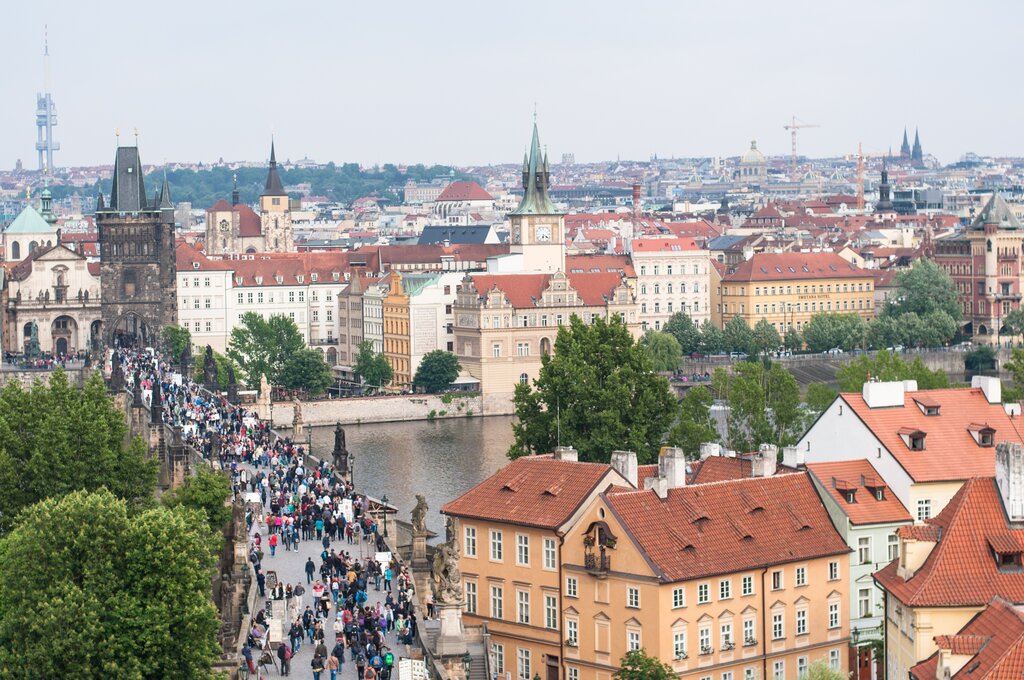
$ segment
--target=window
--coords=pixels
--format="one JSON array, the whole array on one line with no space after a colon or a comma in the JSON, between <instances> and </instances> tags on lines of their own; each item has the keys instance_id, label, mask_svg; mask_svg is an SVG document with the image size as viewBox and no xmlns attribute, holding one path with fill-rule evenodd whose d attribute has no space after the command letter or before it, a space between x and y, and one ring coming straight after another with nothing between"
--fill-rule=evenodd
<instances>
[{"instance_id":1,"label":"window","mask_svg":"<svg viewBox=\"0 0 1024 680\"><path fill-rule=\"evenodd\" d=\"M492 356L495 358L501 358L501 344L495 342L492 346Z\"/></svg>"},{"instance_id":2,"label":"window","mask_svg":"<svg viewBox=\"0 0 1024 680\"><path fill-rule=\"evenodd\" d=\"M206 321L205 324L205 331L208 333L212 331L212 322L210 321Z\"/></svg>"},{"instance_id":3,"label":"window","mask_svg":"<svg viewBox=\"0 0 1024 680\"><path fill-rule=\"evenodd\" d=\"M477 557L477 539L476 528L472 526L466 526L464 529L464 548L463 552L466 557Z\"/></svg>"},{"instance_id":4,"label":"window","mask_svg":"<svg viewBox=\"0 0 1024 680\"><path fill-rule=\"evenodd\" d=\"M723 672L721 676L721 680L733 680L734 676L733 672L731 671L725 671L727 672Z\"/></svg>"},{"instance_id":5,"label":"window","mask_svg":"<svg viewBox=\"0 0 1024 680\"><path fill-rule=\"evenodd\" d=\"M828 579L831 581L839 579L839 561L830 561L828 567Z\"/></svg>"},{"instance_id":6,"label":"window","mask_svg":"<svg viewBox=\"0 0 1024 680\"><path fill-rule=\"evenodd\" d=\"M474 581L465 581L465 611L469 614L477 614L477 583Z\"/></svg>"},{"instance_id":7,"label":"window","mask_svg":"<svg viewBox=\"0 0 1024 680\"><path fill-rule=\"evenodd\" d=\"M545 595L544 599L545 605L545 627L551 629L557 628L557 618L558 614L557 605L557 598L553 595Z\"/></svg>"},{"instance_id":8,"label":"window","mask_svg":"<svg viewBox=\"0 0 1024 680\"><path fill-rule=\"evenodd\" d=\"M532 680L531 671L531 657L529 649L517 648L518 676L519 680Z\"/></svg>"},{"instance_id":9,"label":"window","mask_svg":"<svg viewBox=\"0 0 1024 680\"><path fill-rule=\"evenodd\" d=\"M800 609L796 611L796 635L807 635L807 609Z\"/></svg>"},{"instance_id":10,"label":"window","mask_svg":"<svg viewBox=\"0 0 1024 680\"><path fill-rule=\"evenodd\" d=\"M807 585L806 574L806 567L801 566L796 568L795 573L795 585L799 587Z\"/></svg>"},{"instance_id":11,"label":"window","mask_svg":"<svg viewBox=\"0 0 1024 680\"><path fill-rule=\"evenodd\" d=\"M640 650L640 631L627 631L627 651Z\"/></svg>"},{"instance_id":12,"label":"window","mask_svg":"<svg viewBox=\"0 0 1024 680\"><path fill-rule=\"evenodd\" d=\"M840 671L840 661L839 650L833 649L829 651L829 665L832 671Z\"/></svg>"},{"instance_id":13,"label":"window","mask_svg":"<svg viewBox=\"0 0 1024 680\"><path fill-rule=\"evenodd\" d=\"M519 378L520 385L521 384L527 384L529 381L529 377L527 373L522 373Z\"/></svg>"},{"instance_id":14,"label":"window","mask_svg":"<svg viewBox=\"0 0 1024 680\"><path fill-rule=\"evenodd\" d=\"M574 667L567 667L567 680L579 680L579 669Z\"/></svg>"},{"instance_id":15,"label":"window","mask_svg":"<svg viewBox=\"0 0 1024 680\"><path fill-rule=\"evenodd\" d=\"M520 624L530 624L530 595L529 591L517 590L517 619Z\"/></svg>"},{"instance_id":16,"label":"window","mask_svg":"<svg viewBox=\"0 0 1024 680\"><path fill-rule=\"evenodd\" d=\"M785 663L782 659L773 663L773 680L785 680Z\"/></svg>"},{"instance_id":17,"label":"window","mask_svg":"<svg viewBox=\"0 0 1024 680\"><path fill-rule=\"evenodd\" d=\"M703 627L699 629L699 636L700 654L704 655L713 653L713 649L711 645L711 630L707 627Z\"/></svg>"},{"instance_id":18,"label":"window","mask_svg":"<svg viewBox=\"0 0 1024 680\"><path fill-rule=\"evenodd\" d=\"M797 657L797 677L802 678L806 676L808 669L808 657L804 656Z\"/></svg>"},{"instance_id":19,"label":"window","mask_svg":"<svg viewBox=\"0 0 1024 680\"><path fill-rule=\"evenodd\" d=\"M753 576L748 575L742 577L741 584L741 594L744 596L748 596L753 594Z\"/></svg>"},{"instance_id":20,"label":"window","mask_svg":"<svg viewBox=\"0 0 1024 680\"><path fill-rule=\"evenodd\" d=\"M871 617L871 588L862 588L858 590L858 606L859 616L862 618Z\"/></svg>"},{"instance_id":21,"label":"window","mask_svg":"<svg viewBox=\"0 0 1024 680\"><path fill-rule=\"evenodd\" d=\"M772 590L781 590L783 587L783 572L780 570L776 570L772 572Z\"/></svg>"},{"instance_id":22,"label":"window","mask_svg":"<svg viewBox=\"0 0 1024 680\"><path fill-rule=\"evenodd\" d=\"M828 604L828 627L831 629L840 627L840 606L838 602Z\"/></svg>"},{"instance_id":23,"label":"window","mask_svg":"<svg viewBox=\"0 0 1024 680\"><path fill-rule=\"evenodd\" d=\"M891 561L899 558L899 539L898 535L894 533L895 534L889 534L887 538L888 560Z\"/></svg>"},{"instance_id":24,"label":"window","mask_svg":"<svg viewBox=\"0 0 1024 680\"><path fill-rule=\"evenodd\" d=\"M494 561L503 561L503 542L502 532L498 530L490 530L490 558Z\"/></svg>"},{"instance_id":25,"label":"window","mask_svg":"<svg viewBox=\"0 0 1024 680\"><path fill-rule=\"evenodd\" d=\"M682 659L687 657L686 644L686 636L685 632L675 632L673 635L673 654L675 659Z\"/></svg>"},{"instance_id":26,"label":"window","mask_svg":"<svg viewBox=\"0 0 1024 680\"><path fill-rule=\"evenodd\" d=\"M578 581L576 577L566 577L566 596L574 598L578 597Z\"/></svg>"},{"instance_id":27,"label":"window","mask_svg":"<svg viewBox=\"0 0 1024 680\"><path fill-rule=\"evenodd\" d=\"M703 583L698 585L698 604L708 603L710 601L709 588L709 584Z\"/></svg>"},{"instance_id":28,"label":"window","mask_svg":"<svg viewBox=\"0 0 1024 680\"><path fill-rule=\"evenodd\" d=\"M521 534L517 534L517 546L516 559L517 565L524 566L529 566L529 536Z\"/></svg>"},{"instance_id":29,"label":"window","mask_svg":"<svg viewBox=\"0 0 1024 680\"><path fill-rule=\"evenodd\" d=\"M774 640L784 639L784 616L781 612L772 614L772 632Z\"/></svg>"},{"instance_id":30,"label":"window","mask_svg":"<svg viewBox=\"0 0 1024 680\"><path fill-rule=\"evenodd\" d=\"M568 645L573 647L578 646L578 621L575 619L566 619L566 640Z\"/></svg>"},{"instance_id":31,"label":"window","mask_svg":"<svg viewBox=\"0 0 1024 680\"><path fill-rule=\"evenodd\" d=\"M732 626L731 622L727 623L722 623L720 629L720 640L721 648L724 650L731 648L733 645Z\"/></svg>"},{"instance_id":32,"label":"window","mask_svg":"<svg viewBox=\"0 0 1024 680\"><path fill-rule=\"evenodd\" d=\"M930 499L921 499L917 501L917 521L924 521L931 518L931 503Z\"/></svg>"},{"instance_id":33,"label":"window","mask_svg":"<svg viewBox=\"0 0 1024 680\"><path fill-rule=\"evenodd\" d=\"M529 342L517 342L517 355L522 357L529 356Z\"/></svg>"},{"instance_id":34,"label":"window","mask_svg":"<svg viewBox=\"0 0 1024 680\"><path fill-rule=\"evenodd\" d=\"M639 588L630 586L631 587L627 587L627 607L632 608L640 608L640 593Z\"/></svg>"},{"instance_id":35,"label":"window","mask_svg":"<svg viewBox=\"0 0 1024 680\"><path fill-rule=\"evenodd\" d=\"M502 675L504 674L504 645L497 643L492 643L491 647L494 669L497 674Z\"/></svg>"},{"instance_id":36,"label":"window","mask_svg":"<svg viewBox=\"0 0 1024 680\"><path fill-rule=\"evenodd\" d=\"M731 580L724 579L719 582L720 590L719 599L731 599Z\"/></svg>"},{"instance_id":37,"label":"window","mask_svg":"<svg viewBox=\"0 0 1024 680\"><path fill-rule=\"evenodd\" d=\"M543 553L544 569L553 570L557 568L556 561L556 555L555 540L552 538L543 538Z\"/></svg>"},{"instance_id":38,"label":"window","mask_svg":"<svg viewBox=\"0 0 1024 680\"><path fill-rule=\"evenodd\" d=\"M685 591L683 587L678 587L673 589L672 594L672 608L680 608L685 607Z\"/></svg>"},{"instance_id":39,"label":"window","mask_svg":"<svg viewBox=\"0 0 1024 680\"><path fill-rule=\"evenodd\" d=\"M748 667L744 669L744 680L754 680L755 676L755 671L753 667Z\"/></svg>"},{"instance_id":40,"label":"window","mask_svg":"<svg viewBox=\"0 0 1024 680\"><path fill-rule=\"evenodd\" d=\"M490 614L492 618L500 619L503 618L503 587L499 585L492 585L490 588L491 597L490 608Z\"/></svg>"},{"instance_id":41,"label":"window","mask_svg":"<svg viewBox=\"0 0 1024 680\"><path fill-rule=\"evenodd\" d=\"M744 645L756 645L756 635L754 631L755 620L751 618L743 620L743 629Z\"/></svg>"},{"instance_id":42,"label":"window","mask_svg":"<svg viewBox=\"0 0 1024 680\"><path fill-rule=\"evenodd\" d=\"M870 536L858 537L858 562L863 565L871 563L871 540Z\"/></svg>"}]
</instances>

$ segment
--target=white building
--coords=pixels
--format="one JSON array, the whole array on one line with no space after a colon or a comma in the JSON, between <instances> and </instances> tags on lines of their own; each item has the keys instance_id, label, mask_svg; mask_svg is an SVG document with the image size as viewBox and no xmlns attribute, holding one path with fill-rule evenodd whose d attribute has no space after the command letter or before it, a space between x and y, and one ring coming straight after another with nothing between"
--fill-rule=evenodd
<instances>
[{"instance_id":1,"label":"white building","mask_svg":"<svg viewBox=\"0 0 1024 680\"><path fill-rule=\"evenodd\" d=\"M637 277L636 295L640 311L639 316L643 330L660 330L675 313L682 312L689 316L698 325L710 317L710 268L709 251L700 249L692 238L637 238L629 241L630 252Z\"/></svg>"}]
</instances>

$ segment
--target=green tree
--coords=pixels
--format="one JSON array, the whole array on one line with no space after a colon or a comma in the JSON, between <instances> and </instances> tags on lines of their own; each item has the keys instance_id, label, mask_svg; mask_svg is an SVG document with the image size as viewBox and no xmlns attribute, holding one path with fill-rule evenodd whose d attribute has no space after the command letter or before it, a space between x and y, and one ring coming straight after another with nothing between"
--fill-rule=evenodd
<instances>
[{"instance_id":1,"label":"green tree","mask_svg":"<svg viewBox=\"0 0 1024 680\"><path fill-rule=\"evenodd\" d=\"M413 385L429 393L437 393L449 388L458 376L461 366L457 358L453 353L442 350L435 350L424 355L414 377Z\"/></svg>"},{"instance_id":2,"label":"green tree","mask_svg":"<svg viewBox=\"0 0 1024 680\"><path fill-rule=\"evenodd\" d=\"M1011 376L1010 385L1006 386L1002 391L1002 395L1003 401L1008 403L1024 400L1024 349L1012 349L1010 359L1004 363L1003 367Z\"/></svg>"},{"instance_id":3,"label":"green tree","mask_svg":"<svg viewBox=\"0 0 1024 680\"><path fill-rule=\"evenodd\" d=\"M226 502L231 493L231 484L227 476L200 466L195 474L186 478L183 485L163 495L162 500L166 507L171 508L182 506L200 511L204 515L211 531L219 531L232 519L232 509Z\"/></svg>"},{"instance_id":4,"label":"green tree","mask_svg":"<svg viewBox=\"0 0 1024 680\"><path fill-rule=\"evenodd\" d=\"M1020 309L1014 309L1002 318L1002 334L1012 336L1024 335L1024 310Z\"/></svg>"},{"instance_id":5,"label":"green tree","mask_svg":"<svg viewBox=\"0 0 1024 680\"><path fill-rule=\"evenodd\" d=\"M655 373L649 356L617 316L608 321L599 318L589 325L573 314L569 324L558 328L554 355L543 355L540 374L534 385L516 384L514 400L516 420L513 424L514 442L507 455L513 458L526 454L552 451L560 440L577 448L581 460L607 462L613 449L635 450L641 462L655 461L662 438L675 415L676 405L667 381Z\"/></svg>"},{"instance_id":6,"label":"green tree","mask_svg":"<svg viewBox=\"0 0 1024 680\"><path fill-rule=\"evenodd\" d=\"M220 623L210 593L217 543L199 512L182 508L155 507L133 515L127 502L104 490L50 497L26 509L15 528L0 541L0 674L4 677L129 678L208 678L219 650L215 637Z\"/></svg>"},{"instance_id":7,"label":"green tree","mask_svg":"<svg viewBox=\"0 0 1024 680\"><path fill-rule=\"evenodd\" d=\"M94 490L104 486L119 497L129 500L134 507L151 503L157 475L156 460L148 457L146 444L136 436L126 447L127 428L124 413L116 408L99 373L93 373L82 389L71 387L62 369L52 373L48 386L38 382L29 390L23 389L17 381L10 381L0 392L0 533L9 529L20 510L47 497L59 497L79 489Z\"/></svg>"},{"instance_id":8,"label":"green tree","mask_svg":"<svg viewBox=\"0 0 1024 680\"><path fill-rule=\"evenodd\" d=\"M670 317L663 327L663 331L672 335L679 343L682 355L689 355L701 351L701 331L691 318L682 312L677 312Z\"/></svg>"},{"instance_id":9,"label":"green tree","mask_svg":"<svg viewBox=\"0 0 1024 680\"><path fill-rule=\"evenodd\" d=\"M766 367L763 363L742 362L735 365L731 374L721 368L715 370L712 386L718 397L727 401L729 407L728 430L728 443L730 448L739 451L754 451L761 443L774 444L780 447L794 443L803 431L804 413L801 408L799 388L794 378L781 364L773 363Z\"/></svg>"},{"instance_id":10,"label":"green tree","mask_svg":"<svg viewBox=\"0 0 1024 680\"><path fill-rule=\"evenodd\" d=\"M916 380L919 390L946 388L949 384L947 375L941 370L931 370L926 367L921 359L917 357L911 361L905 361L897 355L881 350L874 356L862 355L840 367L836 373L836 379L842 392L859 392L868 378L883 381Z\"/></svg>"},{"instance_id":11,"label":"green tree","mask_svg":"<svg viewBox=\"0 0 1024 680\"><path fill-rule=\"evenodd\" d=\"M837 390L829 386L822 383L813 383L808 386L805 398L805 403L808 413L812 420L825 411L832 403L838 394Z\"/></svg>"},{"instance_id":12,"label":"green tree","mask_svg":"<svg viewBox=\"0 0 1024 680\"><path fill-rule=\"evenodd\" d=\"M983 373L994 370L996 366L996 354L994 348L988 345L982 345L965 354L964 360L965 366L965 371L970 375Z\"/></svg>"},{"instance_id":13,"label":"green tree","mask_svg":"<svg viewBox=\"0 0 1024 680\"><path fill-rule=\"evenodd\" d=\"M865 336L867 327L862 318L855 313L819 313L812 316L804 328L803 336L809 350L816 352L822 352L837 347L847 351L862 344Z\"/></svg>"},{"instance_id":14,"label":"green tree","mask_svg":"<svg viewBox=\"0 0 1024 680\"><path fill-rule=\"evenodd\" d=\"M782 342L781 338L776 328L764 319L760 319L753 329L753 348L757 354L775 351L781 346Z\"/></svg>"},{"instance_id":15,"label":"green tree","mask_svg":"<svg viewBox=\"0 0 1024 680\"><path fill-rule=\"evenodd\" d=\"M689 389L681 401L676 422L669 432L668 443L682 448L688 457L694 458L699 455L701 444L707 442L717 442L720 438L711 415L710 410L713 403L713 398L706 386L697 386Z\"/></svg>"},{"instance_id":16,"label":"green tree","mask_svg":"<svg viewBox=\"0 0 1024 680\"><path fill-rule=\"evenodd\" d=\"M826 661L819 659L809 665L806 675L806 680L848 680L846 675L838 671L832 669Z\"/></svg>"},{"instance_id":17,"label":"green tree","mask_svg":"<svg viewBox=\"0 0 1024 680\"><path fill-rule=\"evenodd\" d=\"M217 368L217 384L221 390L226 390L229 382L229 366L234 369L236 380L240 383L246 383L246 374L238 364L228 357L215 351L213 353L214 362ZM202 357L198 357L193 366L193 379L198 384L202 384L204 380L204 363ZM258 387L260 378L256 377L255 382Z\"/></svg>"},{"instance_id":18,"label":"green tree","mask_svg":"<svg viewBox=\"0 0 1024 680\"><path fill-rule=\"evenodd\" d=\"M191 335L189 330L183 326L171 325L167 325L162 328L161 335L164 346L168 349L171 357L175 363L180 360L182 352L191 345Z\"/></svg>"},{"instance_id":19,"label":"green tree","mask_svg":"<svg viewBox=\"0 0 1024 680\"><path fill-rule=\"evenodd\" d=\"M954 321L960 320L961 312L956 287L950 276L930 259L922 258L914 262L912 268L898 272L896 278L897 288L894 295L890 296L886 302L883 313L888 316L901 316L908 313L915 313L921 318L937 310L946 312Z\"/></svg>"},{"instance_id":20,"label":"green tree","mask_svg":"<svg viewBox=\"0 0 1024 680\"><path fill-rule=\"evenodd\" d=\"M670 666L647 654L644 649L628 651L620 660L620 669L614 675L615 680L669 680L679 677Z\"/></svg>"},{"instance_id":21,"label":"green tree","mask_svg":"<svg viewBox=\"0 0 1024 680\"><path fill-rule=\"evenodd\" d=\"M803 347L804 343L803 335L801 333L795 326L791 326L787 330L783 337L783 344L786 349L794 351L798 351Z\"/></svg>"},{"instance_id":22,"label":"green tree","mask_svg":"<svg viewBox=\"0 0 1024 680\"><path fill-rule=\"evenodd\" d=\"M288 358L306 347L296 323L280 313L265 318L256 312L247 312L242 315L239 324L232 329L226 355L239 364L247 376L250 389L258 389L261 374L265 374L272 384L280 384L280 374Z\"/></svg>"},{"instance_id":23,"label":"green tree","mask_svg":"<svg viewBox=\"0 0 1024 680\"><path fill-rule=\"evenodd\" d=\"M680 344L676 338L669 333L650 330L641 338L641 343L651 359L655 372L670 372L676 370L679 366L681 358L681 351Z\"/></svg>"},{"instance_id":24,"label":"green tree","mask_svg":"<svg viewBox=\"0 0 1024 680\"><path fill-rule=\"evenodd\" d=\"M717 354L725 351L725 340L723 331L713 324L709 319L705 319L700 328L700 352L707 355Z\"/></svg>"},{"instance_id":25,"label":"green tree","mask_svg":"<svg viewBox=\"0 0 1024 680\"><path fill-rule=\"evenodd\" d=\"M378 354L373 351L372 341L364 340L360 345L354 368L354 373L363 380L363 384L376 388L381 388L391 381L393 376L393 371L390 365L382 354Z\"/></svg>"},{"instance_id":26,"label":"green tree","mask_svg":"<svg viewBox=\"0 0 1024 680\"><path fill-rule=\"evenodd\" d=\"M753 332L743 317L737 315L732 317L724 326L723 331L723 339L724 347L727 351L734 352L752 353L754 337Z\"/></svg>"},{"instance_id":27,"label":"green tree","mask_svg":"<svg viewBox=\"0 0 1024 680\"><path fill-rule=\"evenodd\" d=\"M876 349L892 348L907 344L907 336L905 328L897 318L888 316L878 316L869 323L867 335L869 346Z\"/></svg>"},{"instance_id":28,"label":"green tree","mask_svg":"<svg viewBox=\"0 0 1024 680\"><path fill-rule=\"evenodd\" d=\"M316 396L322 394L335 382L330 368L324 359L322 354L315 350L306 348L298 351L287 358L278 375L278 382L281 386L291 389L299 389L306 390L310 396Z\"/></svg>"}]
</instances>

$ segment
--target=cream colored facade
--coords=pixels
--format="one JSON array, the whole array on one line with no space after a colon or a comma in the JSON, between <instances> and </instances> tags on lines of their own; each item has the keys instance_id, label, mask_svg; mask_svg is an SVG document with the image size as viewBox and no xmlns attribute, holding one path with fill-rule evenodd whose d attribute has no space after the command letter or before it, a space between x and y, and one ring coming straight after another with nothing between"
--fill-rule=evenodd
<instances>
[{"instance_id":1,"label":"cream colored facade","mask_svg":"<svg viewBox=\"0 0 1024 680\"><path fill-rule=\"evenodd\" d=\"M642 239L643 249L635 239L631 256L637 276L636 286L637 300L642 330L660 330L675 313L682 312L699 324L710 317L710 264L708 251L699 249L658 249L652 244L658 244L659 239ZM685 239L671 239L672 243Z\"/></svg>"},{"instance_id":2,"label":"cream colored facade","mask_svg":"<svg viewBox=\"0 0 1024 680\"><path fill-rule=\"evenodd\" d=\"M568 641L576 630L576 646L568 645L565 654L566 677L575 680L612 680L620 658L631 648L640 648L669 665L682 679L745 680L796 680L808 665L822 659L843 675L847 673L849 556L843 555L782 564L763 569L719 574L689 581L662 584L602 496L597 498L566 536L563 551L564 630ZM594 537L597 526L603 526L619 539L608 551L607 569L587 564L585 536ZM796 585L796 570L803 570L805 585ZM773 589L775 571L780 573L780 587Z\"/></svg>"},{"instance_id":3,"label":"cream colored facade","mask_svg":"<svg viewBox=\"0 0 1024 680\"><path fill-rule=\"evenodd\" d=\"M912 667L938 650L934 640L935 635L950 635L961 629L978 613L982 611L983 607L953 607L945 608L905 606L890 594L886 594L886 632L887 678L907 678Z\"/></svg>"},{"instance_id":4,"label":"cream colored facade","mask_svg":"<svg viewBox=\"0 0 1024 680\"><path fill-rule=\"evenodd\" d=\"M411 365L409 356L410 346L409 298L403 289L401 274L393 270L387 279L388 291L382 302L383 316L383 353L393 371L391 385L398 387L408 386L412 380Z\"/></svg>"},{"instance_id":5,"label":"cream colored facade","mask_svg":"<svg viewBox=\"0 0 1024 680\"><path fill-rule=\"evenodd\" d=\"M801 332L814 315L820 313L856 313L867 321L874 316L873 278L865 273L864 277L848 278L799 278L757 281L736 281L725 275L720 285L720 312L723 326L735 316L741 316L751 328L762 319L766 320L782 334L787 327L794 327Z\"/></svg>"}]
</instances>

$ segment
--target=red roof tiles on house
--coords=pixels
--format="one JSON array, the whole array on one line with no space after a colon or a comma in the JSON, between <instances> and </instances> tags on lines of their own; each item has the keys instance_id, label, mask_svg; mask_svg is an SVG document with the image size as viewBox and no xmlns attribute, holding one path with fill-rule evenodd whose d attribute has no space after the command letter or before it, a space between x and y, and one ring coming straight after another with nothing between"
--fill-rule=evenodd
<instances>
[{"instance_id":1,"label":"red roof tiles on house","mask_svg":"<svg viewBox=\"0 0 1024 680\"><path fill-rule=\"evenodd\" d=\"M636 278L635 269L629 257L625 255L600 254L602 255L566 255L566 271L580 270L584 272L620 272L630 278Z\"/></svg>"},{"instance_id":2,"label":"red roof tiles on house","mask_svg":"<svg viewBox=\"0 0 1024 680\"><path fill-rule=\"evenodd\" d=\"M536 306L536 301L540 299L541 294L546 287L550 276L549 274L516 274L494 275L481 274L472 276L472 281L480 296L486 296L492 289L501 291L512 306L518 309Z\"/></svg>"},{"instance_id":3,"label":"red roof tiles on house","mask_svg":"<svg viewBox=\"0 0 1024 680\"><path fill-rule=\"evenodd\" d=\"M808 279L815 280L826 278L871 278L871 273L849 263L835 253L756 253L749 259L736 266L734 270L722 278L725 282L747 282Z\"/></svg>"},{"instance_id":4,"label":"red roof tiles on house","mask_svg":"<svg viewBox=\"0 0 1024 680\"><path fill-rule=\"evenodd\" d=\"M913 518L894 493L887 489L868 460L858 459L849 461L835 462L811 463L806 467L847 516L852 524L857 525L903 522L910 522ZM855 501L851 503L840 490L855 490ZM880 488L884 497L879 501L875 493Z\"/></svg>"},{"instance_id":5,"label":"red roof tiles on house","mask_svg":"<svg viewBox=\"0 0 1024 680\"><path fill-rule=\"evenodd\" d=\"M494 201L493 197L477 183L472 181L456 181L447 186L436 199L437 202L450 201Z\"/></svg>"},{"instance_id":6,"label":"red roof tiles on house","mask_svg":"<svg viewBox=\"0 0 1024 680\"><path fill-rule=\"evenodd\" d=\"M851 552L836 531L808 476L804 473L696 485L670 490L663 500L653 491L614 490L603 495L619 522L631 535L665 583ZM742 530L737 530L737 522L742 523Z\"/></svg>"},{"instance_id":7,"label":"red roof tiles on house","mask_svg":"<svg viewBox=\"0 0 1024 680\"><path fill-rule=\"evenodd\" d=\"M700 250L700 248L692 238L640 238L632 240L632 247L634 251L648 252L669 251L683 251Z\"/></svg>"},{"instance_id":8,"label":"red roof tiles on house","mask_svg":"<svg viewBox=\"0 0 1024 680\"><path fill-rule=\"evenodd\" d=\"M1024 672L1024 614L1005 598L995 597L986 608L974 617L956 635L939 635L934 638L939 649L953 654L973 657L950 677L956 680L977 680L990 678L994 680L1018 680ZM938 677L939 651L910 669L911 678L915 680L944 680Z\"/></svg>"}]
</instances>

